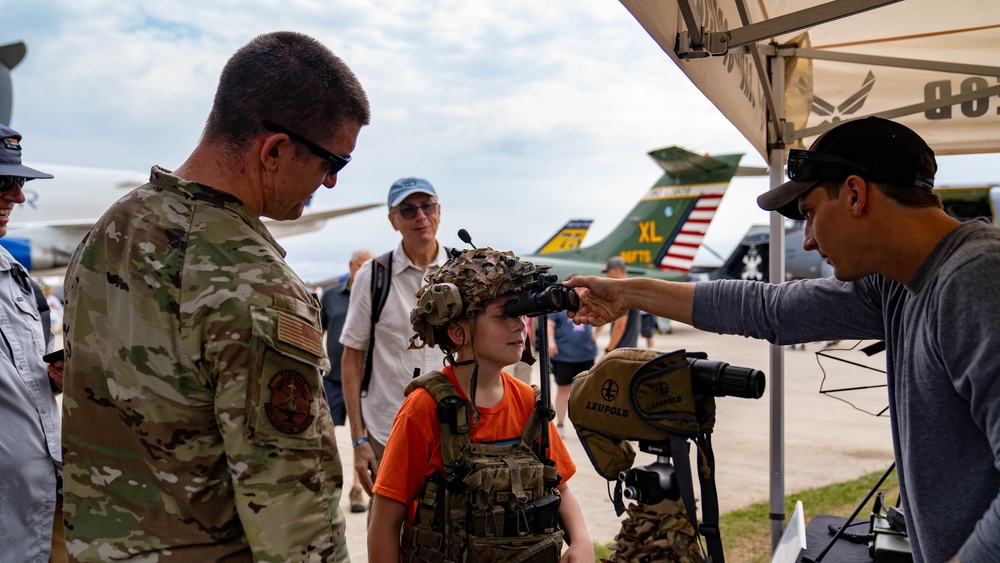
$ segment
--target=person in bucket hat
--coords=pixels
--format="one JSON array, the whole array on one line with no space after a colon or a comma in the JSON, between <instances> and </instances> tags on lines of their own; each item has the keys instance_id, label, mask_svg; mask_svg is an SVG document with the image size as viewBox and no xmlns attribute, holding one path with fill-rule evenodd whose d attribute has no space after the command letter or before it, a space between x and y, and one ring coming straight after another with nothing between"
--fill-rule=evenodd
<instances>
[{"instance_id":1,"label":"person in bucket hat","mask_svg":"<svg viewBox=\"0 0 1000 563\"><path fill-rule=\"evenodd\" d=\"M61 361L56 364L51 379L42 356L51 351L51 343L44 338L32 282L23 266L4 248L0 247L0 312L4 319L2 331L6 345L0 357L0 386L4 390L0 399L0 425L5 429L0 435L0 456L5 483L0 489L0 536L3 540L6 557L20 561L49 560L50 555L65 554L64 541L52 542L53 534L61 538L62 522L61 499L58 493L62 461L61 440L61 419L55 395L61 388ZM50 174L25 166L22 162L21 134L5 125L0 125L0 237L5 236L15 206L26 201L22 189L27 180L53 178Z\"/></svg>"}]
</instances>

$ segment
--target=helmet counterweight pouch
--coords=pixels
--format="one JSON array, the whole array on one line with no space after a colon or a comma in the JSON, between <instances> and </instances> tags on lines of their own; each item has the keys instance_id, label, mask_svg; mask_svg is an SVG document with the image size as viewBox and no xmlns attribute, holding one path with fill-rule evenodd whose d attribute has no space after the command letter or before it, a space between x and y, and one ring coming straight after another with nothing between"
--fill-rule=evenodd
<instances>
[{"instance_id":1,"label":"helmet counterweight pouch","mask_svg":"<svg viewBox=\"0 0 1000 563\"><path fill-rule=\"evenodd\" d=\"M695 393L690 364L684 349L666 353L651 350L627 348L609 352L590 370L574 378L569 400L569 417L596 471L610 481L618 481L620 474L631 469L636 453L629 441L668 443L676 466L677 482L689 517L696 530L707 539L710 560L719 563L723 561L718 529L718 502L714 479L714 456L711 449L710 435L715 423L715 397L710 393L699 395ZM688 452L688 441L694 442L698 449L698 469L703 505L703 523L699 525L696 516L693 481ZM616 510L620 515L625 506L617 501Z\"/></svg>"}]
</instances>

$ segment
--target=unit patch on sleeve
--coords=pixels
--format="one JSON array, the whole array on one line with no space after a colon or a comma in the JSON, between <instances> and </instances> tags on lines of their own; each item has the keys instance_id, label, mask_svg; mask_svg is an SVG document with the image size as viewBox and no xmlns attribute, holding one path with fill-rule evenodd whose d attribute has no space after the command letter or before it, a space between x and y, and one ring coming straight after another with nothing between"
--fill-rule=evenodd
<instances>
[{"instance_id":1,"label":"unit patch on sleeve","mask_svg":"<svg viewBox=\"0 0 1000 563\"><path fill-rule=\"evenodd\" d=\"M313 400L313 393L304 376L297 372L286 370L280 372L274 376L269 384L271 395L265 406L265 411L269 420L276 429L287 434L298 434L309 428L315 417L310 413Z\"/></svg>"}]
</instances>

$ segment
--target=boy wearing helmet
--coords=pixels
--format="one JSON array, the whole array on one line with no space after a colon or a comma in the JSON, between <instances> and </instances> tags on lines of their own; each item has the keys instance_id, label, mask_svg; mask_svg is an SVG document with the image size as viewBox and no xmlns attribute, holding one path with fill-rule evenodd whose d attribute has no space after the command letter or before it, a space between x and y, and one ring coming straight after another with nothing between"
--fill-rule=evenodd
<instances>
[{"instance_id":1,"label":"boy wearing helmet","mask_svg":"<svg viewBox=\"0 0 1000 563\"><path fill-rule=\"evenodd\" d=\"M447 354L443 371L424 374L407 386L405 400L395 419L375 486L368 538L370 561L492 561L551 561L560 556L563 538L569 545L561 561L594 561L593 548L579 504L566 483L577 470L552 423L535 412L536 390L501 370L522 358L526 333L524 319L505 315L505 304L525 285L547 271L512 255L485 248L466 251L426 277L427 284L417 292L418 306L410 313L414 331L410 347L438 346ZM534 449L543 424L549 425L550 444L541 460Z\"/></svg>"}]
</instances>

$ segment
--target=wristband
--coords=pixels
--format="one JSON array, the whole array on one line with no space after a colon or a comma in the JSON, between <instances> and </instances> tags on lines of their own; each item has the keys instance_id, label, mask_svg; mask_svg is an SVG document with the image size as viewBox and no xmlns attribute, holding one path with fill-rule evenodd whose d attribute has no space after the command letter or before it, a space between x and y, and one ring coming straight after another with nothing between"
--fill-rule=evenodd
<instances>
[{"instance_id":1,"label":"wristband","mask_svg":"<svg viewBox=\"0 0 1000 563\"><path fill-rule=\"evenodd\" d=\"M366 435L358 439L353 441L353 447L356 448L365 443L369 443L369 439Z\"/></svg>"}]
</instances>

